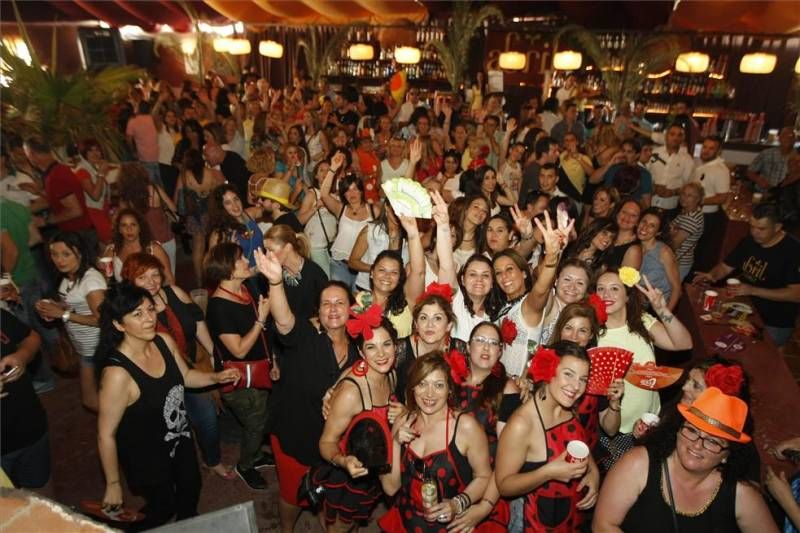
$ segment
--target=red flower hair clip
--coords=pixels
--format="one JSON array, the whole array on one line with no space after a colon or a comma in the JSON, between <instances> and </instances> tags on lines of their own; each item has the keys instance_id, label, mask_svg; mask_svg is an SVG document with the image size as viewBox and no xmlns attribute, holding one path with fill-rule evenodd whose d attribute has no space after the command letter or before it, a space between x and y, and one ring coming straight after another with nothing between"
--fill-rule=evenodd
<instances>
[{"instance_id":1,"label":"red flower hair clip","mask_svg":"<svg viewBox=\"0 0 800 533\"><path fill-rule=\"evenodd\" d=\"M436 282L432 282L427 287L423 293L418 297L417 302L418 303L430 296L438 296L446 300L447 302L452 304L453 294L453 288L448 284L444 284Z\"/></svg>"},{"instance_id":2,"label":"red flower hair clip","mask_svg":"<svg viewBox=\"0 0 800 533\"><path fill-rule=\"evenodd\" d=\"M554 349L544 348L541 344L535 353L530 367L528 373L529 377L536 383L543 381L549 383L555 377L557 368L561 360Z\"/></svg>"},{"instance_id":3,"label":"red flower hair clip","mask_svg":"<svg viewBox=\"0 0 800 533\"><path fill-rule=\"evenodd\" d=\"M461 385L466 380L470 373L465 354L462 353L454 349L445 354L444 358L450 368L450 373L451 377L456 384Z\"/></svg>"},{"instance_id":4,"label":"red flower hair clip","mask_svg":"<svg viewBox=\"0 0 800 533\"><path fill-rule=\"evenodd\" d=\"M593 293L588 297L587 302L594 310L598 323L602 325L607 321L608 317L606 305L602 299L597 293Z\"/></svg>"},{"instance_id":5,"label":"red flower hair clip","mask_svg":"<svg viewBox=\"0 0 800 533\"><path fill-rule=\"evenodd\" d=\"M722 364L714 364L706 372L704 377L707 387L716 387L721 390L724 394L732 396L737 396L740 394L744 379L743 371L741 366L737 365L726 366Z\"/></svg>"},{"instance_id":6,"label":"red flower hair clip","mask_svg":"<svg viewBox=\"0 0 800 533\"><path fill-rule=\"evenodd\" d=\"M346 329L348 333L352 338L356 338L361 334L366 341L372 339L373 335L373 329L381 325L382 317L382 308L377 304L373 304L360 314L352 309L350 311L351 318L346 321Z\"/></svg>"},{"instance_id":7,"label":"red flower hair clip","mask_svg":"<svg viewBox=\"0 0 800 533\"><path fill-rule=\"evenodd\" d=\"M508 345L512 345L517 336L518 332L516 325L513 321L505 317L501 323L500 330L501 339L504 344Z\"/></svg>"}]
</instances>

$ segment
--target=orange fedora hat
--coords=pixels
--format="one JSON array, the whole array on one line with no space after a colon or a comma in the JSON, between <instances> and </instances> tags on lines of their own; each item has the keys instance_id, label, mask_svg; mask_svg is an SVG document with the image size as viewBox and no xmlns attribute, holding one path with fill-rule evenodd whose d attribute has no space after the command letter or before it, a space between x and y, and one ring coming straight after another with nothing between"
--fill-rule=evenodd
<instances>
[{"instance_id":1,"label":"orange fedora hat","mask_svg":"<svg viewBox=\"0 0 800 533\"><path fill-rule=\"evenodd\" d=\"M747 443L751 441L751 437L742 432L748 412L748 406L743 400L723 393L717 387L710 387L697 397L691 405L678 404L678 410L685 419L699 429L706 433L732 442Z\"/></svg>"}]
</instances>

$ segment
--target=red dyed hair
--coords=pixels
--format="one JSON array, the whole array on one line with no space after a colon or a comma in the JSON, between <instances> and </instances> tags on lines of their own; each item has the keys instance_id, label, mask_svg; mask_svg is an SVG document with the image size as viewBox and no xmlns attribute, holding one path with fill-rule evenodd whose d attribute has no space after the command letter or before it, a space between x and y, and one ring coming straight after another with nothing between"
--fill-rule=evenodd
<instances>
[{"instance_id":1,"label":"red dyed hair","mask_svg":"<svg viewBox=\"0 0 800 533\"><path fill-rule=\"evenodd\" d=\"M131 283L135 283L135 279L150 269L157 269L162 278L164 277L164 268L160 260L151 254L139 252L130 255L124 262L121 272L121 277Z\"/></svg>"}]
</instances>

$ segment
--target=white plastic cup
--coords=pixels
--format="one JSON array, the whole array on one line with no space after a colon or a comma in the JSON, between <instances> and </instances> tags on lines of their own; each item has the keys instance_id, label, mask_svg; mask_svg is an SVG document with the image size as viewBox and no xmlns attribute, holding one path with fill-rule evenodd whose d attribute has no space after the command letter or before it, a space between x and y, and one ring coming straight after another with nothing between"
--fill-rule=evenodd
<instances>
[{"instance_id":1,"label":"white plastic cup","mask_svg":"<svg viewBox=\"0 0 800 533\"><path fill-rule=\"evenodd\" d=\"M730 288L741 285L741 281L739 279L735 278L730 278L726 280L726 285Z\"/></svg>"},{"instance_id":2,"label":"white plastic cup","mask_svg":"<svg viewBox=\"0 0 800 533\"><path fill-rule=\"evenodd\" d=\"M113 276L113 259L110 257L103 257L99 259L100 265L103 272L106 277L109 278Z\"/></svg>"},{"instance_id":3,"label":"white plastic cup","mask_svg":"<svg viewBox=\"0 0 800 533\"><path fill-rule=\"evenodd\" d=\"M580 463L585 461L588 459L590 452L588 445L582 441L578 440L573 440L568 442L566 450L567 452L566 461L570 463Z\"/></svg>"},{"instance_id":4,"label":"white plastic cup","mask_svg":"<svg viewBox=\"0 0 800 533\"><path fill-rule=\"evenodd\" d=\"M650 428L654 427L660 422L660 418L657 414L646 412L641 415L641 421Z\"/></svg>"}]
</instances>

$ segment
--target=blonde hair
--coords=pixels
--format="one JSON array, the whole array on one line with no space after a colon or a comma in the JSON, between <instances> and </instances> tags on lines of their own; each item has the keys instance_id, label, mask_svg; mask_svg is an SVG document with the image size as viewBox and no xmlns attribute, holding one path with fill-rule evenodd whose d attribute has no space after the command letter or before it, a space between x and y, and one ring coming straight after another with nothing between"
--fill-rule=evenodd
<instances>
[{"instance_id":1,"label":"blonde hair","mask_svg":"<svg viewBox=\"0 0 800 533\"><path fill-rule=\"evenodd\" d=\"M270 239L286 244L290 244L297 253L305 259L310 259L310 243L307 237L304 233L295 233L290 226L282 224L278 224L272 226L267 232L264 237L265 240Z\"/></svg>"}]
</instances>

